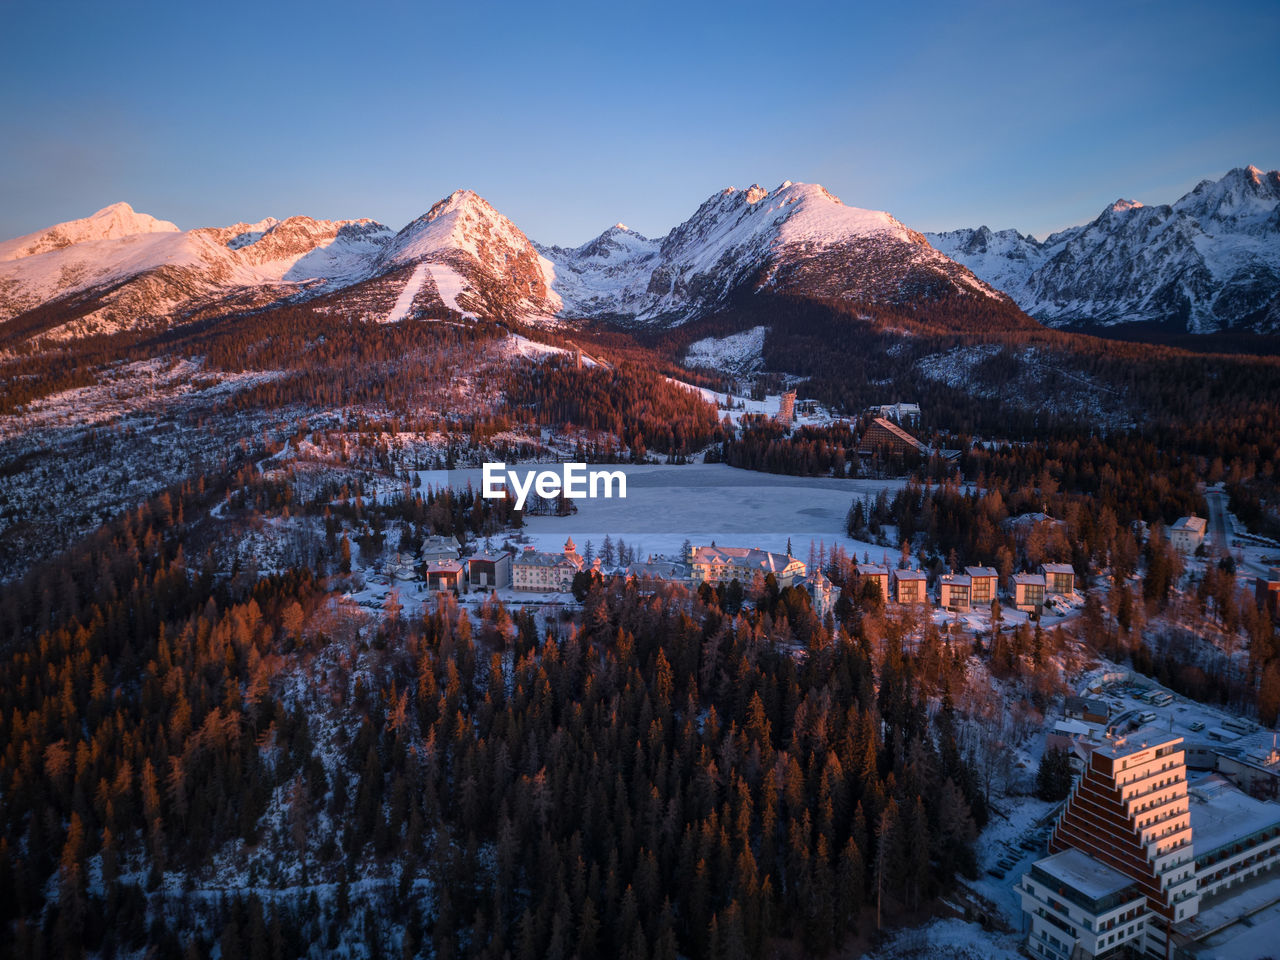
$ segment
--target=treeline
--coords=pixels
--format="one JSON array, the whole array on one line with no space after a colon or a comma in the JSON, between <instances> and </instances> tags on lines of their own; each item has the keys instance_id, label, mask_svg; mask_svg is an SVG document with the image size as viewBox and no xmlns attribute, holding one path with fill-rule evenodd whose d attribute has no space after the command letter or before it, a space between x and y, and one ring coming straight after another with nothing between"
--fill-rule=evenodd
<instances>
[{"instance_id":1,"label":"treeline","mask_svg":"<svg viewBox=\"0 0 1280 960\"><path fill-rule=\"evenodd\" d=\"M735 467L791 475L843 477L856 474L859 466L856 450L857 440L850 424L840 423L824 427L805 425L792 429L765 415L749 415L740 419L736 434L708 452L708 462L723 462Z\"/></svg>"},{"instance_id":2,"label":"treeline","mask_svg":"<svg viewBox=\"0 0 1280 960\"><path fill-rule=\"evenodd\" d=\"M612 369L588 366L578 370L571 359L554 357L530 366L512 368L504 390L509 405L538 424L576 427L610 433L620 438L630 451L633 460L642 460L648 449L675 456L687 456L725 435L716 407L704 399L701 394L642 367L624 364Z\"/></svg>"}]
</instances>

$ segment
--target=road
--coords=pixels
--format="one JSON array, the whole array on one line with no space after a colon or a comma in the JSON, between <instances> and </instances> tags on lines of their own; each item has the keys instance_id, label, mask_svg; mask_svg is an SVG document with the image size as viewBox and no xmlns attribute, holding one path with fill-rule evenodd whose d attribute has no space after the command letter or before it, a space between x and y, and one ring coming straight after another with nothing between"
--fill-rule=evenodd
<instances>
[{"instance_id":1,"label":"road","mask_svg":"<svg viewBox=\"0 0 1280 960\"><path fill-rule=\"evenodd\" d=\"M1209 510L1209 538L1213 546L1221 552L1235 556L1230 541L1230 531L1227 519L1227 509L1224 492L1219 489L1209 488L1205 492ZM1267 578L1268 570L1266 566L1246 559L1242 562L1238 561L1238 571L1240 575Z\"/></svg>"}]
</instances>

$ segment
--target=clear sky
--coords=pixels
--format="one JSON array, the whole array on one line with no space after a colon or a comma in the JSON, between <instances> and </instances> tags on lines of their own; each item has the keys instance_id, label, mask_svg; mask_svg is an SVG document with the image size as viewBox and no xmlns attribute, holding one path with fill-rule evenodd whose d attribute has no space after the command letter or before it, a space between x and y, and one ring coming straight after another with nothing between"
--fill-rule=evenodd
<instances>
[{"instance_id":1,"label":"clear sky","mask_svg":"<svg viewBox=\"0 0 1280 960\"><path fill-rule=\"evenodd\" d=\"M1090 219L1117 197L1169 203L1199 180L1245 164L1280 167L1280 4L1274 2L880 3L515 3L154 3L11 0L0 6L0 239L87 214L118 199L185 228L299 214L330 218L369 216L397 228L458 187L475 189L538 241L577 245L619 220L648 235L662 235L721 186L819 181L849 204L887 210L922 231L985 224L1040 233Z\"/></svg>"}]
</instances>

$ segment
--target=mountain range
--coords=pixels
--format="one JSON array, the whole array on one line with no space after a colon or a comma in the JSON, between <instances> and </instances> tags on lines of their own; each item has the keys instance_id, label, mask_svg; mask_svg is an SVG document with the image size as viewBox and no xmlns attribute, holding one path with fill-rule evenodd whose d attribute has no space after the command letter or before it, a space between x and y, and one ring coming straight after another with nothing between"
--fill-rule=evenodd
<instances>
[{"instance_id":1,"label":"mountain range","mask_svg":"<svg viewBox=\"0 0 1280 960\"><path fill-rule=\"evenodd\" d=\"M1203 183L1172 205L1150 206L1119 200L1091 222L1039 239L1011 230L972 229L922 235L886 213L847 206L819 185L785 182L775 189L720 190L663 238L647 238L619 223L576 249L536 244L474 191L456 190L397 232L373 220L318 220L301 216L187 231L118 203L85 217L0 244L0 339L11 345L26 339L62 339L151 325L167 325L284 302L324 297L375 321L470 316L548 325L603 319L626 325L675 325L708 315L745 293L764 291L827 300L921 307L948 298L1020 308L1033 318L1055 326L1151 321L1199 333L1225 329L1280 330L1280 172L1247 167Z\"/></svg>"},{"instance_id":2,"label":"mountain range","mask_svg":"<svg viewBox=\"0 0 1280 960\"><path fill-rule=\"evenodd\" d=\"M1123 198L1108 206L1091 222L1055 233L1041 241L1014 230L991 231L987 226L926 235L933 246L1011 296L1026 313L1051 326L1104 326L1143 321L1198 334L1239 329L1265 333L1280 333L1280 171L1265 172L1250 166L1231 170L1218 181L1204 180L1173 204L1148 205Z\"/></svg>"}]
</instances>

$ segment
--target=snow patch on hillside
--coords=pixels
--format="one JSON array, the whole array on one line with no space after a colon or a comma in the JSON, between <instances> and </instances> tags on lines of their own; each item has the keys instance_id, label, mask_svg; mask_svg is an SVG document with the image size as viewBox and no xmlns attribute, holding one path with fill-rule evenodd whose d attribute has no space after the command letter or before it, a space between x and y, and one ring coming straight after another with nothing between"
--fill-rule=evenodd
<instances>
[{"instance_id":1,"label":"snow patch on hillside","mask_svg":"<svg viewBox=\"0 0 1280 960\"><path fill-rule=\"evenodd\" d=\"M465 292L470 292L470 288L463 277L455 270L448 265L436 263L422 263L419 268L425 267L431 275L444 306L469 318L474 318L474 314L465 310L458 305L458 296Z\"/></svg>"},{"instance_id":2,"label":"snow patch on hillside","mask_svg":"<svg viewBox=\"0 0 1280 960\"><path fill-rule=\"evenodd\" d=\"M719 338L707 337L689 344L686 355L686 365L697 366L740 375L755 372L763 366L762 353L766 336L769 330L768 326L760 325L745 331Z\"/></svg>"},{"instance_id":3,"label":"snow patch on hillside","mask_svg":"<svg viewBox=\"0 0 1280 960\"><path fill-rule=\"evenodd\" d=\"M422 287L429 272L429 265L423 261L415 267L393 306L383 322L388 323L397 323L407 318L415 300Z\"/></svg>"}]
</instances>

